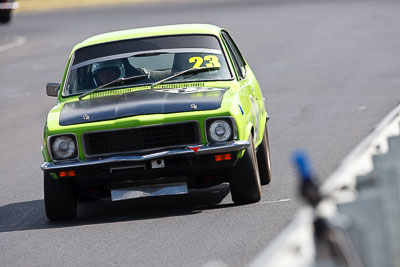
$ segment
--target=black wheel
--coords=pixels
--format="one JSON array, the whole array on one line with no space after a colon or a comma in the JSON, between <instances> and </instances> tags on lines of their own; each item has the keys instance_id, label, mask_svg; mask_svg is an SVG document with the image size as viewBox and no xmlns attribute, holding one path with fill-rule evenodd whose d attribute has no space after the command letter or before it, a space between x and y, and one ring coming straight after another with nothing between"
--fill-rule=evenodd
<instances>
[{"instance_id":1,"label":"black wheel","mask_svg":"<svg viewBox=\"0 0 400 267\"><path fill-rule=\"evenodd\" d=\"M238 162L235 166L232 171L232 176L230 182L230 187L232 199L234 203L239 204L246 204L258 202L261 198L261 187L259 174L257 164L257 159L256 155L252 136L250 136L250 146L245 149L244 155Z\"/></svg>"},{"instance_id":2,"label":"black wheel","mask_svg":"<svg viewBox=\"0 0 400 267\"><path fill-rule=\"evenodd\" d=\"M267 126L266 124L262 142L263 143L261 143L257 152L257 156L258 168L260 177L261 185L266 185L270 183L271 181L271 169L270 152L268 135Z\"/></svg>"},{"instance_id":3,"label":"black wheel","mask_svg":"<svg viewBox=\"0 0 400 267\"><path fill-rule=\"evenodd\" d=\"M11 19L11 10L0 10L0 23L8 23Z\"/></svg>"},{"instance_id":4,"label":"black wheel","mask_svg":"<svg viewBox=\"0 0 400 267\"><path fill-rule=\"evenodd\" d=\"M76 196L71 185L68 183L53 179L48 173L44 173L44 199L46 215L49 220L55 220L72 219L76 217L77 209L77 201Z\"/></svg>"}]
</instances>

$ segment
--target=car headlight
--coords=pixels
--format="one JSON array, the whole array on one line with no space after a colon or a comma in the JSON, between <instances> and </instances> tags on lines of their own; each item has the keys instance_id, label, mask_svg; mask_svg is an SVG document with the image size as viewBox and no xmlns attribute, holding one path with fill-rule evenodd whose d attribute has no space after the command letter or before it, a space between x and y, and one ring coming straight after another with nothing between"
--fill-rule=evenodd
<instances>
[{"instance_id":1,"label":"car headlight","mask_svg":"<svg viewBox=\"0 0 400 267\"><path fill-rule=\"evenodd\" d=\"M229 141L232 139L232 127L228 121L220 119L216 119L218 120L213 121L209 124L208 131L209 135L208 136L210 141L214 143L218 142L222 142Z\"/></svg>"},{"instance_id":2,"label":"car headlight","mask_svg":"<svg viewBox=\"0 0 400 267\"><path fill-rule=\"evenodd\" d=\"M56 136L51 138L51 142L50 142L52 154L54 159L57 160L63 160L75 158L77 157L77 150L76 139L74 135L59 135L61 136Z\"/></svg>"}]
</instances>

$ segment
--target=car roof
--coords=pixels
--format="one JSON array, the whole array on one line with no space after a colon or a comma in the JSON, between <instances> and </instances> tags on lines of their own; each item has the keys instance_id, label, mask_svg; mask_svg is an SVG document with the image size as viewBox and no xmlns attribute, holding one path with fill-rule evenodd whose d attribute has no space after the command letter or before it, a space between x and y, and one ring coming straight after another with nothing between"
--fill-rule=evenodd
<instances>
[{"instance_id":1,"label":"car roof","mask_svg":"<svg viewBox=\"0 0 400 267\"><path fill-rule=\"evenodd\" d=\"M172 25L151 27L141 28L126 30L111 32L97 35L89 38L78 44L73 48L72 53L77 50L81 48L97 44L129 39L149 37L170 35L187 34L208 34L218 36L222 28L214 25L206 24L179 24L177 25Z\"/></svg>"}]
</instances>

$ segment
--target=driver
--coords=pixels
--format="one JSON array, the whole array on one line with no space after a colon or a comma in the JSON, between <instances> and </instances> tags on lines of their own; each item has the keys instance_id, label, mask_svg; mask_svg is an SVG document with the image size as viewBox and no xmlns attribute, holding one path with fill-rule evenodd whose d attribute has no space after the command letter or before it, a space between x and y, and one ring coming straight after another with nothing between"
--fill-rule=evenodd
<instances>
[{"instance_id":1,"label":"driver","mask_svg":"<svg viewBox=\"0 0 400 267\"><path fill-rule=\"evenodd\" d=\"M121 60L119 59L115 59L113 60L105 61L101 62L93 63L92 68L92 73L95 85L98 87L108 83L118 78L126 77L125 76L125 68Z\"/></svg>"}]
</instances>

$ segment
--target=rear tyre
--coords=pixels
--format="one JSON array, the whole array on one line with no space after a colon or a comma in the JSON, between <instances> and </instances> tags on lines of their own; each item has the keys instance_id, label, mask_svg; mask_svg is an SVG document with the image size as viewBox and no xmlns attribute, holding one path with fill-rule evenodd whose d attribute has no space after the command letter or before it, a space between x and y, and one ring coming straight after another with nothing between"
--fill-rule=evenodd
<instances>
[{"instance_id":1,"label":"rear tyre","mask_svg":"<svg viewBox=\"0 0 400 267\"><path fill-rule=\"evenodd\" d=\"M0 23L8 23L11 19L11 10L0 10Z\"/></svg>"},{"instance_id":2,"label":"rear tyre","mask_svg":"<svg viewBox=\"0 0 400 267\"><path fill-rule=\"evenodd\" d=\"M48 173L44 173L44 199L46 215L49 220L57 220L72 219L76 217L77 211L77 201L76 196L71 185L62 181L53 179Z\"/></svg>"},{"instance_id":3,"label":"rear tyre","mask_svg":"<svg viewBox=\"0 0 400 267\"><path fill-rule=\"evenodd\" d=\"M270 183L271 181L271 167L270 154L269 141L268 136L267 125L265 125L265 129L262 142L259 147L257 152L257 156L258 168L260 177L261 185L266 185Z\"/></svg>"},{"instance_id":4,"label":"rear tyre","mask_svg":"<svg viewBox=\"0 0 400 267\"><path fill-rule=\"evenodd\" d=\"M235 166L232 171L232 176L230 182L230 187L232 199L234 203L239 204L246 204L258 202L261 198L261 187L259 174L257 164L257 159L256 155L252 136L250 136L250 146L245 149L244 155L238 162Z\"/></svg>"}]
</instances>

